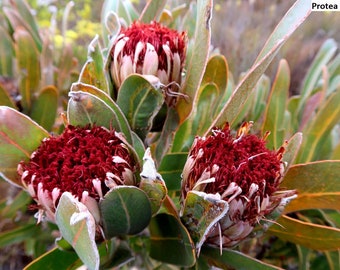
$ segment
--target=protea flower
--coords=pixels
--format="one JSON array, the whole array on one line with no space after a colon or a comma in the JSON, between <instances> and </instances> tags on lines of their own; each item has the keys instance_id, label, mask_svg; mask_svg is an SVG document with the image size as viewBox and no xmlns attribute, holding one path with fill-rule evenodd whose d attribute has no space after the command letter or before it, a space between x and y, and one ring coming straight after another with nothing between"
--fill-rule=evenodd
<instances>
[{"instance_id":1,"label":"protea flower","mask_svg":"<svg viewBox=\"0 0 340 270\"><path fill-rule=\"evenodd\" d=\"M205 198L214 201L222 200L228 203L227 211L208 229L204 236L205 243L221 247L231 247L248 237L254 228L262 219L266 220L266 216L275 210L284 206L288 200L295 196L295 191L290 191L279 190L286 164L282 161L284 146L277 151L272 151L266 148L264 139L248 133L252 123L244 123L233 138L228 124L222 129L214 129L209 137L196 137L183 170L182 191L181 199L182 203L182 214L189 211L183 209L188 192L194 191L197 195L204 194ZM198 225L192 224L192 217L183 217L186 226L190 229ZM209 217L212 221L214 217Z\"/></svg>"},{"instance_id":2,"label":"protea flower","mask_svg":"<svg viewBox=\"0 0 340 270\"><path fill-rule=\"evenodd\" d=\"M181 83L182 73L186 55L186 32L179 33L177 30L170 29L154 21L149 24L145 24L137 21L127 28L123 28L114 41L111 52L112 60L110 68L112 78L113 78L116 88L120 87L125 78L131 74L136 73L143 75L152 83L157 86L162 86L166 88L168 96L174 96Z\"/></svg>"},{"instance_id":3,"label":"protea flower","mask_svg":"<svg viewBox=\"0 0 340 270\"><path fill-rule=\"evenodd\" d=\"M87 207L98 223L100 216L97 202L112 188L118 185L135 185L136 180L133 173L138 169L138 165L130 153L123 137L115 131L96 126L91 127L80 127L68 126L60 136L45 138L36 151L32 153L30 160L27 162L21 162L18 166L18 173L24 186L37 203L39 210L37 214L38 222L45 217L50 221L55 222L55 211L59 200L63 192L69 192L77 199Z\"/></svg>"}]
</instances>

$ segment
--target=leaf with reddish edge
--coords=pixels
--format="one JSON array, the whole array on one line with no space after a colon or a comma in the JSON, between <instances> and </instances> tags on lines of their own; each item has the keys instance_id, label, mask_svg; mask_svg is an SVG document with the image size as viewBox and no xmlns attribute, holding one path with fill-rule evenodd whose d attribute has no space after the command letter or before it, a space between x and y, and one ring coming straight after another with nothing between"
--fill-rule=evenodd
<instances>
[{"instance_id":1,"label":"leaf with reddish edge","mask_svg":"<svg viewBox=\"0 0 340 270\"><path fill-rule=\"evenodd\" d=\"M88 47L88 59L83 67L81 72L79 76L79 82L87 84L92 85L102 90L110 96L110 88L113 87L109 85L109 81L104 71L104 61L101 48L99 42L99 37L97 34L96 37L93 39Z\"/></svg>"},{"instance_id":2,"label":"leaf with reddish edge","mask_svg":"<svg viewBox=\"0 0 340 270\"><path fill-rule=\"evenodd\" d=\"M23 108L26 113L30 111L32 103L32 99L35 93L38 89L40 82L40 77L41 75L40 70L39 53L37 48L32 37L28 31L21 27L16 29L14 33L15 47L16 58L18 67L21 73L20 78L19 90L22 97L21 102Z\"/></svg>"},{"instance_id":3,"label":"leaf with reddish edge","mask_svg":"<svg viewBox=\"0 0 340 270\"><path fill-rule=\"evenodd\" d=\"M309 209L333 209L340 210L340 206L338 202L340 201L340 177L340 161L320 161L304 164L297 164L290 167L283 180L281 186L287 189L296 189L298 193L298 197L290 202L285 209L285 213Z\"/></svg>"},{"instance_id":4,"label":"leaf with reddish edge","mask_svg":"<svg viewBox=\"0 0 340 270\"><path fill-rule=\"evenodd\" d=\"M161 0L150 0L152 1L147 1L147 3L144 8L141 14L139 19L140 21L145 23L149 23L154 20L157 21L158 21L160 16L162 13L167 1L165 0L159 1Z\"/></svg>"},{"instance_id":5,"label":"leaf with reddish edge","mask_svg":"<svg viewBox=\"0 0 340 270\"><path fill-rule=\"evenodd\" d=\"M56 222L64 239L71 244L79 257L89 269L99 269L99 252L95 242L96 226L94 218L85 205L81 203L69 192L65 192L61 195L56 212Z\"/></svg>"},{"instance_id":6,"label":"leaf with reddish edge","mask_svg":"<svg viewBox=\"0 0 340 270\"><path fill-rule=\"evenodd\" d=\"M1 105L10 107L16 109L16 106L10 96L7 91L7 89L3 88L0 84L0 103Z\"/></svg>"},{"instance_id":7,"label":"leaf with reddish edge","mask_svg":"<svg viewBox=\"0 0 340 270\"><path fill-rule=\"evenodd\" d=\"M9 107L4 106L0 106L0 172L1 170L0 176L17 186L22 187L21 181L17 176L17 166L19 162L28 160L33 152L37 149L43 139L49 137L49 133L40 126L25 115Z\"/></svg>"},{"instance_id":8,"label":"leaf with reddish edge","mask_svg":"<svg viewBox=\"0 0 340 270\"><path fill-rule=\"evenodd\" d=\"M193 105L192 103L195 98L196 93L200 86L208 59L210 43L211 33L210 21L211 17L212 9L212 0L197 0L196 30L195 28L194 46L191 53L190 58L191 59L187 59L186 74L186 78L181 89L182 93L188 96L190 103L187 102L186 99L179 99L179 100L176 106L176 109L179 115L180 123L189 115Z\"/></svg>"},{"instance_id":9,"label":"leaf with reddish edge","mask_svg":"<svg viewBox=\"0 0 340 270\"><path fill-rule=\"evenodd\" d=\"M58 91L56 87L52 85L49 85L42 89L37 98L33 103L33 104L30 116L34 120L47 130L51 130L55 122L57 113L58 105Z\"/></svg>"},{"instance_id":10,"label":"leaf with reddish edge","mask_svg":"<svg viewBox=\"0 0 340 270\"><path fill-rule=\"evenodd\" d=\"M321 251L325 251L338 250L340 245L340 229L304 222L284 215L277 220L277 224L273 224L269 229L269 233L278 237L281 239L312 249Z\"/></svg>"},{"instance_id":11,"label":"leaf with reddish edge","mask_svg":"<svg viewBox=\"0 0 340 270\"><path fill-rule=\"evenodd\" d=\"M289 91L290 79L290 72L289 67L287 61L283 59L280 61L279 66L274 83L273 83L270 95L268 100L263 123L262 132L270 131L270 135L267 140L267 147L276 149L280 147L284 138L284 133L285 129L284 124L285 112L287 107L287 103Z\"/></svg>"},{"instance_id":12,"label":"leaf with reddish edge","mask_svg":"<svg viewBox=\"0 0 340 270\"><path fill-rule=\"evenodd\" d=\"M285 148L285 152L284 152L282 160L285 162L286 162L286 171L293 163L296 157L302 142L303 137L302 133L299 132L295 134L289 139Z\"/></svg>"},{"instance_id":13,"label":"leaf with reddish edge","mask_svg":"<svg viewBox=\"0 0 340 270\"><path fill-rule=\"evenodd\" d=\"M325 141L330 134L337 123L339 123L340 115L340 87L336 91L331 94L323 104L319 108L316 114L310 122L306 126L303 131L305 137L301 149L297 158L297 162L302 163L317 160Z\"/></svg>"},{"instance_id":14,"label":"leaf with reddish edge","mask_svg":"<svg viewBox=\"0 0 340 270\"><path fill-rule=\"evenodd\" d=\"M232 125L240 109L243 106L252 90L261 76L265 71L286 40L287 40L303 21L307 18L311 11L309 3L303 0L298 0L285 15L267 41L267 42L259 55L253 66L238 85L230 98L211 125L209 130L216 126L221 126L227 122L228 122Z\"/></svg>"}]
</instances>

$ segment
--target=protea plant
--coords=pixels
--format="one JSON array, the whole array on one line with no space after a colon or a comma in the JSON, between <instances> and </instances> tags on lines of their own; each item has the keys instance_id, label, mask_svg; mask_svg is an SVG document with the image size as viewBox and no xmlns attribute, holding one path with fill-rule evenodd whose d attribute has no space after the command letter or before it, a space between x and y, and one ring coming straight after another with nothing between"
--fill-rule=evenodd
<instances>
[{"instance_id":1,"label":"protea plant","mask_svg":"<svg viewBox=\"0 0 340 270\"><path fill-rule=\"evenodd\" d=\"M306 0L298 0L282 19L264 46L254 64L239 82L231 77L226 58L211 47L211 24L213 5L211 0L192 1L190 5L177 5L177 1L149 1L140 14L129 1L108 1L104 2L102 16L105 36L96 36L88 47L88 58L68 94L68 103L58 107L64 117L65 129L55 127L53 136L30 117L37 114L43 121L49 110L48 96L40 92L41 99L35 100L36 90L30 90L27 79L18 92L26 94L27 110L18 111L0 86L0 176L12 185L22 189L14 199L0 202L1 219L16 224L0 233L0 247L24 240L26 253L34 259L26 269L69 269L84 266L88 269L136 268L145 269L210 269L215 266L224 269L280 269L315 262L337 268L340 242L338 224L340 163L334 159L340 156L337 128L340 117L339 58L335 57L336 43L328 40L322 47L305 79L299 97L289 97L289 70L287 61L281 60L275 79L271 82L264 72L283 44L309 15L310 7ZM29 59L29 43L22 37L16 50ZM28 205L38 212L39 227L34 216L26 212ZM12 24L18 17L9 12ZM0 45L10 40L1 38ZM57 242L50 237L59 235ZM296 251L304 256L297 258ZM6 61L0 61L1 69Z\"/></svg>"},{"instance_id":2,"label":"protea plant","mask_svg":"<svg viewBox=\"0 0 340 270\"><path fill-rule=\"evenodd\" d=\"M189 155L183 170L182 191L181 195L183 219L189 230L193 232L197 231L197 224L192 214L191 205L185 201L188 193L193 192L199 195L203 193L218 201L222 200L227 202L227 212L222 215L216 215L214 222L203 235L198 235L197 242L201 245L205 242L222 248L235 246L247 237L258 223L277 208L283 208L287 203L288 198L294 197L295 190L280 190L280 185L282 181L285 167L282 157L284 150L283 146L275 152L266 148L265 138L261 138L249 133L252 123L246 122L240 128L234 137L227 123L223 129L216 128L212 130L212 134L207 137L197 137L189 151Z\"/></svg>"}]
</instances>

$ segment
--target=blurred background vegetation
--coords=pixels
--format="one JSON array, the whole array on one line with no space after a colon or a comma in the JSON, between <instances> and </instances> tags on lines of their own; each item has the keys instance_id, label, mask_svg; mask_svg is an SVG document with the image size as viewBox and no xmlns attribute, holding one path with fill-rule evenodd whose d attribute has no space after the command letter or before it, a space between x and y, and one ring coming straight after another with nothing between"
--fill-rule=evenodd
<instances>
[{"instance_id":1,"label":"blurred background vegetation","mask_svg":"<svg viewBox=\"0 0 340 270\"><path fill-rule=\"evenodd\" d=\"M295 1L291 0L215 0L212 24L212 46L226 56L230 69L236 79L251 66L268 37L282 17ZM75 0L67 16L67 26L63 34L63 22L66 6L70 5L70 1L64 0L59 1L53 0L27 0L32 8L32 12L36 15L39 27L48 29L52 24L56 23L55 43L56 49L61 48L63 41L63 35L66 37L66 42L71 43L74 54L80 69L87 59L87 46L96 34L102 35L101 20L101 9L103 0L94 1L88 0ZM285 58L291 67L291 94L297 94L299 87L306 72L322 43L329 38L333 38L339 45L340 39L340 16L333 12L313 12L302 26L297 30L280 51L268 69L267 74L273 79L279 59ZM146 0L131 0L140 13L145 4ZM177 1L181 4L191 1Z\"/></svg>"}]
</instances>

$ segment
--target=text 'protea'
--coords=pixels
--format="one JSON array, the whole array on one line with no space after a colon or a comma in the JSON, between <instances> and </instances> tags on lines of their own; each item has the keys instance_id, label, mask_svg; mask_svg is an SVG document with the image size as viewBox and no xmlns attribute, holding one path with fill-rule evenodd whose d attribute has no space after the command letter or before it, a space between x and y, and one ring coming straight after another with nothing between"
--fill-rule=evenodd
<instances>
[{"instance_id":1,"label":"text 'protea'","mask_svg":"<svg viewBox=\"0 0 340 270\"><path fill-rule=\"evenodd\" d=\"M119 185L136 185L134 174L138 166L130 152L122 136L115 131L96 126L92 127L78 127L68 126L60 136L46 138L35 152L33 152L28 162L21 162L18 166L18 173L24 186L37 203L39 208L38 217L39 222L45 215L48 221L55 222L55 211L62 193L69 192L77 199L86 206L97 222L100 218L97 202L111 189Z\"/></svg>"},{"instance_id":2,"label":"text 'protea'","mask_svg":"<svg viewBox=\"0 0 340 270\"><path fill-rule=\"evenodd\" d=\"M150 81L167 87L169 96L173 96L178 89L181 82L182 75L186 54L186 36L185 32L180 33L176 30L170 29L156 22L151 22L150 24L146 24L139 22L134 22L129 28L123 28L114 41L111 52L112 60L110 68L111 75L118 90L124 80L131 74L135 73L143 75ZM168 100L172 100L170 97Z\"/></svg>"},{"instance_id":3,"label":"text 'protea'","mask_svg":"<svg viewBox=\"0 0 340 270\"><path fill-rule=\"evenodd\" d=\"M282 158L284 146L277 151L269 151L265 145L265 139L248 133L252 123L244 123L233 138L228 124L222 129L214 129L209 137L197 137L193 144L183 171L182 190L182 218L189 230L193 232L194 236L199 243L198 249L204 243L221 247L233 247L248 236L259 222L279 207L283 207L290 198L294 197L294 191L284 191L279 188L285 168Z\"/></svg>"}]
</instances>

